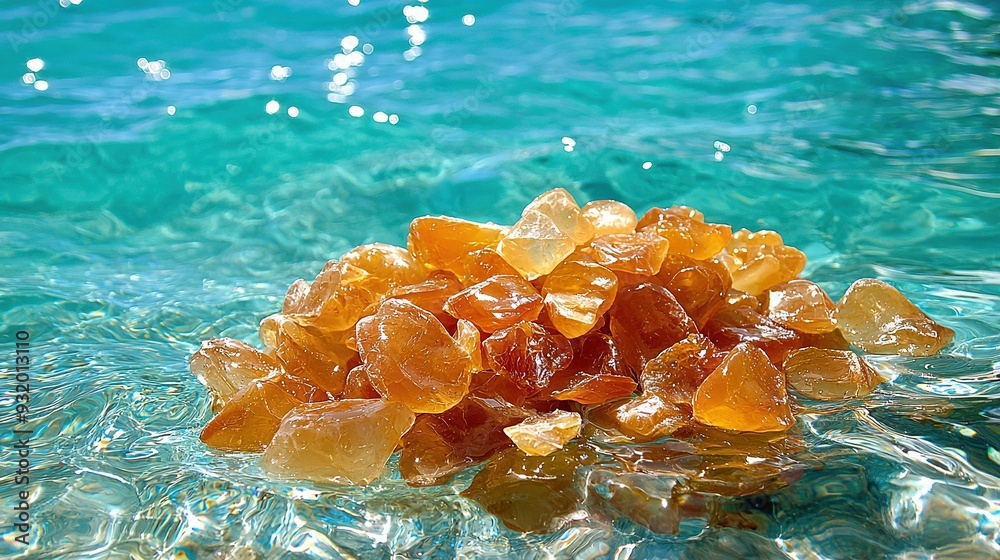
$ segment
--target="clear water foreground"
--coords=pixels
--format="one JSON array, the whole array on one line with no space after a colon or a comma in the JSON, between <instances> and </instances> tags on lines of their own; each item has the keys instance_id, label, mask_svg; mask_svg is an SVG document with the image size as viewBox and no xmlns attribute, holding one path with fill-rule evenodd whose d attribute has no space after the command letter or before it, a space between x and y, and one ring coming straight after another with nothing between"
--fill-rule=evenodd
<instances>
[{"instance_id":1,"label":"clear water foreground","mask_svg":"<svg viewBox=\"0 0 1000 560\"><path fill-rule=\"evenodd\" d=\"M1000 72L1000 15L990 2L895 0L817 3L722 1L655 3L567 0L482 3L373 1L149 2L55 0L4 4L0 12L0 315L5 364L12 362L14 333L24 328L31 336L32 519L27 550L13 539L14 485L4 485L0 558L384 558L388 557L829 558L987 558L1000 556ZM712 221L777 230L811 258L806 274L838 297L856 277L887 279L957 334L955 343L934 359L879 357L875 365L892 378L857 409L803 416L799 427L808 444L802 481L767 497L765 522L756 532L723 527L659 536L632 522L583 523L552 535L519 535L457 493L469 483L471 472L442 487L411 490L392 472L365 489L270 482L249 458L211 453L197 438L210 413L206 391L187 372L186 360L202 339L223 335L255 341L257 321L277 308L287 286L351 247L373 240L405 245L406 226L413 216L441 213L508 224L535 194L564 185L581 201L614 197L639 209L680 203L699 208ZM4 376L0 417L7 435L14 408L13 381ZM5 482L17 465L7 451L0 463Z\"/></svg>"}]
</instances>

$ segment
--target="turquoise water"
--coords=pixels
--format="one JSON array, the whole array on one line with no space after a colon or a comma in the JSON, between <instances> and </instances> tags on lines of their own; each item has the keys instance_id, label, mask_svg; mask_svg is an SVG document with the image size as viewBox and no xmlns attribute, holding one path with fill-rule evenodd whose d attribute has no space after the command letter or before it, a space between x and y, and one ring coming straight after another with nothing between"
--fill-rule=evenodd
<instances>
[{"instance_id":1,"label":"turquoise water","mask_svg":"<svg viewBox=\"0 0 1000 560\"><path fill-rule=\"evenodd\" d=\"M4 365L13 364L15 331L31 336L32 522L27 550L13 540L14 485L4 484L0 556L42 558L375 558L428 556L665 558L1000 558L1000 82L1000 18L995 4L956 1L786 2L713 1L653 3L569 0L494 3L416 2L360 0L155 2L41 0L3 3L0 14L0 321ZM954 345L934 359L877 358L876 367L893 378L858 409L803 416L799 426L809 448L794 458L805 469L801 481L750 505L760 521L758 531L690 526L676 536L658 535L628 521L592 520L551 535L518 535L457 493L469 483L471 472L447 486L414 490L390 473L366 489L337 489L269 482L248 458L210 453L196 439L210 412L206 392L187 372L186 360L202 339L223 335L256 341L257 321L277 308L287 286L353 246L375 240L403 244L411 217L441 213L510 224L533 196L556 185L566 187L581 201L613 197L640 209L679 203L697 207L712 221L777 230L811 258L806 274L838 297L855 278L873 276L890 281L957 334ZM13 425L14 383L7 375L0 396L4 433ZM17 466L8 447L0 463L6 484ZM358 40L352 59L341 44L350 35Z\"/></svg>"}]
</instances>

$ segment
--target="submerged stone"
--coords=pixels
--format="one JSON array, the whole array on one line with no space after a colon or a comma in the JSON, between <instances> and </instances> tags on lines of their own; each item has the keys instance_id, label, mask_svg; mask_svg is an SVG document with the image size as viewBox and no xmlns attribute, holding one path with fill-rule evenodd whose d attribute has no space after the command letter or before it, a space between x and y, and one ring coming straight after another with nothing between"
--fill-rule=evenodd
<instances>
[{"instance_id":1,"label":"submerged stone","mask_svg":"<svg viewBox=\"0 0 1000 560\"><path fill-rule=\"evenodd\" d=\"M810 347L790 352L783 365L788 384L807 397L820 400L838 400L855 398L867 395L879 384L886 381L874 368L863 359L851 351L824 349Z\"/></svg>"},{"instance_id":2,"label":"submerged stone","mask_svg":"<svg viewBox=\"0 0 1000 560\"><path fill-rule=\"evenodd\" d=\"M597 454L585 448L575 446L563 449L546 456L529 456L517 448L501 451L477 473L469 487L461 495L477 502L486 510L496 516L509 528L520 532L551 533L563 527L575 519L584 519L587 515L585 508L584 476L579 468L597 462Z\"/></svg>"}]
</instances>

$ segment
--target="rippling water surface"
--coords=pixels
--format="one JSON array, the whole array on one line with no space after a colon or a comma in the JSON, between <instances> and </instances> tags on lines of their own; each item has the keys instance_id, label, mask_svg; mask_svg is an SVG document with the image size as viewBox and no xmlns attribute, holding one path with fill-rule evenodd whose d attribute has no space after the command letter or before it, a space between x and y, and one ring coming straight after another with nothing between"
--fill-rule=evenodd
<instances>
[{"instance_id":1,"label":"rippling water surface","mask_svg":"<svg viewBox=\"0 0 1000 560\"><path fill-rule=\"evenodd\" d=\"M15 330L32 333L33 522L28 551L12 540L13 485L5 484L0 556L42 558L373 558L429 556L666 558L994 558L1000 556L1000 118L1000 15L991 2L895 0L821 3L714 1L656 3L568 0L472 3L362 0L159 2L41 0L3 3L0 15L0 307L5 365L12 362ZM956 333L955 343L934 359L883 357L872 360L891 380L856 408L822 408L799 419L801 481L749 503L758 529L684 527L679 535L657 535L632 522L589 521L551 535L519 535L458 494L473 475L466 472L451 485L414 491L391 472L363 490L270 482L248 457L218 455L199 444L198 431L211 414L205 390L187 373L186 360L202 339L221 335L256 341L256 324L278 306L287 286L354 245L378 240L402 245L412 216L443 213L510 224L532 196L563 185L582 201L614 197L642 210L653 205L686 204L735 227L776 229L810 256L807 274L837 297L858 276L889 280ZM12 418L13 382L6 376L0 399L5 433ZM6 483L15 465L8 448L1 463Z\"/></svg>"}]
</instances>

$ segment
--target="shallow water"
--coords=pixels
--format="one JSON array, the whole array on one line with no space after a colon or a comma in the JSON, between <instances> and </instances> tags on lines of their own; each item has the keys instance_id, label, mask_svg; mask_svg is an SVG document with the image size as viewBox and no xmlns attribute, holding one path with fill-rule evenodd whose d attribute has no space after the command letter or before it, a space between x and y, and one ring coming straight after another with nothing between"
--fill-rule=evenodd
<instances>
[{"instance_id":1,"label":"shallow water","mask_svg":"<svg viewBox=\"0 0 1000 560\"><path fill-rule=\"evenodd\" d=\"M904 1L801 3L709 0L649 6L627 1L516 1L477 6L434 0L407 23L403 2L364 0L356 7L342 1L84 2L45 0L0 6L0 326L5 363L13 363L15 331L31 335L32 549L12 541L12 485L5 485L0 556L42 558L367 558L432 556L682 558L1000 558L1000 141L1000 16L989 2ZM712 221L777 230L811 258L806 274L838 297L856 277L875 276L891 282L957 334L954 344L934 359L876 358L877 368L892 379L855 410L826 410L800 417L802 481L769 495L757 530L684 528L679 536L657 535L634 523L593 521L550 535L518 535L457 493L469 483L471 471L450 485L414 491L391 472L366 489L337 489L269 482L250 458L210 453L197 438L211 411L205 390L187 373L186 358L208 336L255 339L257 321L277 308L289 282L316 275L325 261L364 241L405 243L406 225L416 215L441 213L511 224L531 197L553 186L566 186L580 201L614 197L639 209L679 203L697 207ZM373 47L363 59L334 58L348 34ZM0 402L5 431L11 425L14 383L6 376ZM36 57L45 64L33 77L22 76ZM292 69L287 79L271 79L275 65ZM11 455L3 455L4 479L15 470Z\"/></svg>"}]
</instances>

